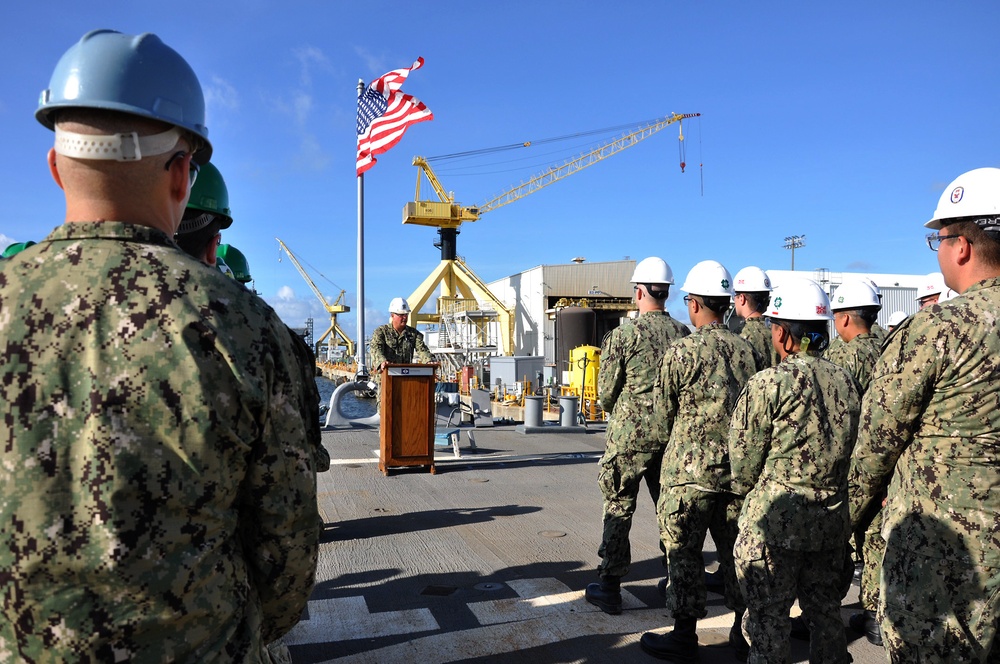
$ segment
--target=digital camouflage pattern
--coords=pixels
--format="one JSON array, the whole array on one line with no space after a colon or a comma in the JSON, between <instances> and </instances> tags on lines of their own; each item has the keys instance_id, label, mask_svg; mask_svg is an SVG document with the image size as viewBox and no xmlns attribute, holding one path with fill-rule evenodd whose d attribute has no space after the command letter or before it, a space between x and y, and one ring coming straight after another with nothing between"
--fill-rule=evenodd
<instances>
[{"instance_id":1,"label":"digital camouflage pattern","mask_svg":"<svg viewBox=\"0 0 1000 664\"><path fill-rule=\"evenodd\" d=\"M666 605L674 617L700 618L706 616L703 551L706 532L710 531L716 544L726 585L727 607L740 610L744 609L732 564L732 547L736 532L738 510L730 508L735 498L730 492L728 432L732 411L744 386L757 369L757 358L748 342L718 323L711 323L671 345L664 355L656 388L655 410L663 418L664 438L667 442L660 473L661 494L657 506L657 515L667 563Z\"/></svg>"},{"instance_id":2,"label":"digital camouflage pattern","mask_svg":"<svg viewBox=\"0 0 1000 664\"><path fill-rule=\"evenodd\" d=\"M857 434L860 403L855 381L845 370L812 353L799 353L786 357L779 365L752 376L734 409L729 441L733 491L745 496L734 555L748 610L751 662L787 661L790 609L797 596L810 617L811 651L820 657L814 661L850 662L839 608L843 593L844 563L850 529L847 481L851 450Z\"/></svg>"},{"instance_id":3,"label":"digital camouflage pattern","mask_svg":"<svg viewBox=\"0 0 1000 664\"><path fill-rule=\"evenodd\" d=\"M432 362L432 356L424 341L424 335L413 327L405 326L401 332L397 332L391 324L385 324L376 328L373 334L370 347L371 357L371 368L375 371L384 361L393 364L428 363ZM381 374L376 374L374 378L379 379Z\"/></svg>"},{"instance_id":4,"label":"digital camouflage pattern","mask_svg":"<svg viewBox=\"0 0 1000 664\"><path fill-rule=\"evenodd\" d=\"M316 366L315 355L304 339L290 328L286 328L291 336L293 350L301 372L301 384L303 388L303 398L304 402L301 408L303 415L303 422L306 427L307 439L315 454L314 465L316 472L325 472L329 470L331 463L331 458L329 453L322 444L322 436L319 407L320 403L320 394L315 380L316 374Z\"/></svg>"},{"instance_id":5,"label":"digital camouflage pattern","mask_svg":"<svg viewBox=\"0 0 1000 664\"><path fill-rule=\"evenodd\" d=\"M1 425L0 506L0 660L44 662L269 661L265 646L297 623L313 584L319 532L313 457L302 416L303 381L287 330L272 309L241 285L186 255L160 230L116 222L64 224L37 246L0 265L0 392L7 412Z\"/></svg>"},{"instance_id":6,"label":"digital camouflage pattern","mask_svg":"<svg viewBox=\"0 0 1000 664\"><path fill-rule=\"evenodd\" d=\"M600 462L599 483L604 499L603 510L603 538L598 553L602 559L597 571L603 576L623 577L627 574L630 563L629 532L641 483L644 477L654 505L659 495L659 474L664 442L656 437L659 430L653 406L653 391L663 354L672 342L690 334L688 328L662 311L644 312L635 319L624 323L607 334L602 344L598 377L598 398L609 418L606 433L606 450Z\"/></svg>"},{"instance_id":7,"label":"digital camouflage pattern","mask_svg":"<svg viewBox=\"0 0 1000 664\"><path fill-rule=\"evenodd\" d=\"M851 504L852 524L855 543L854 547L856 558L863 566L861 581L860 599L862 608L875 612L878 602L879 577L884 544L880 532L881 516L880 511L873 505L865 515L855 515L857 506ZM865 393L870 385L875 366L881 353L881 343L871 332L855 336L850 342L844 342L831 346L822 357L848 371L856 381L861 395Z\"/></svg>"},{"instance_id":8,"label":"digital camouflage pattern","mask_svg":"<svg viewBox=\"0 0 1000 664\"><path fill-rule=\"evenodd\" d=\"M598 380L598 398L602 407L609 415L606 437L608 447L618 449L661 450L666 440L660 437L662 430L661 415L654 411L654 390L663 356L670 344L689 335L691 331L664 311L643 312L638 318L624 323L607 334L602 342Z\"/></svg>"},{"instance_id":9,"label":"digital camouflage pattern","mask_svg":"<svg viewBox=\"0 0 1000 664\"><path fill-rule=\"evenodd\" d=\"M875 365L881 353L881 342L872 333L864 333L856 336L849 342L843 342L830 346L823 355L825 359L847 370L857 382L861 395L866 392L871 381Z\"/></svg>"},{"instance_id":10,"label":"digital camouflage pattern","mask_svg":"<svg viewBox=\"0 0 1000 664\"><path fill-rule=\"evenodd\" d=\"M779 361L772 342L770 330L765 326L763 317L753 317L745 320L740 336L750 344L754 351L758 362L757 367L758 371L777 365Z\"/></svg>"},{"instance_id":11,"label":"digital camouflage pattern","mask_svg":"<svg viewBox=\"0 0 1000 664\"><path fill-rule=\"evenodd\" d=\"M1000 336L996 335L1000 311L1000 278L991 278L969 287L961 297L922 309L904 321L888 339L863 405L863 424L855 453L858 472L852 489L862 510L889 485L882 532L886 542L880 615L886 645L895 661L984 661L992 647L993 661L1000 657L995 644L1000 603L1000 462Z\"/></svg>"},{"instance_id":12,"label":"digital camouflage pattern","mask_svg":"<svg viewBox=\"0 0 1000 664\"><path fill-rule=\"evenodd\" d=\"M706 491L727 492L731 490L728 439L730 420L741 391L756 370L754 353L747 342L721 325L714 323L701 327L693 334L670 346L663 357L655 394L655 409L663 427L661 437L667 444L661 475L662 487L689 484Z\"/></svg>"}]
</instances>

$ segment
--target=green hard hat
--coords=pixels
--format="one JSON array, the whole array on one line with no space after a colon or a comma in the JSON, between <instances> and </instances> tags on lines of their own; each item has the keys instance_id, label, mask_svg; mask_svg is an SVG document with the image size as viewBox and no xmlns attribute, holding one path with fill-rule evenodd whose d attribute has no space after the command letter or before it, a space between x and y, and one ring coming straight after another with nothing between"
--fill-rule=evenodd
<instances>
[{"instance_id":1,"label":"green hard hat","mask_svg":"<svg viewBox=\"0 0 1000 664\"><path fill-rule=\"evenodd\" d=\"M232 270L234 278L238 281L245 284L252 280L247 259L241 251L229 244L221 244L217 249L217 257L222 258L228 267Z\"/></svg>"},{"instance_id":2,"label":"green hard hat","mask_svg":"<svg viewBox=\"0 0 1000 664\"><path fill-rule=\"evenodd\" d=\"M181 234L194 232L208 225L213 217L197 213L209 213L222 220L221 228L228 228L233 221L229 204L228 190L220 171L210 162L201 167L197 178L191 192L186 212L177 232Z\"/></svg>"},{"instance_id":3,"label":"green hard hat","mask_svg":"<svg viewBox=\"0 0 1000 664\"><path fill-rule=\"evenodd\" d=\"M27 248L36 244L34 241L27 241L25 242L18 242L10 245L0 254L0 258L4 258L4 259L12 257Z\"/></svg>"}]
</instances>

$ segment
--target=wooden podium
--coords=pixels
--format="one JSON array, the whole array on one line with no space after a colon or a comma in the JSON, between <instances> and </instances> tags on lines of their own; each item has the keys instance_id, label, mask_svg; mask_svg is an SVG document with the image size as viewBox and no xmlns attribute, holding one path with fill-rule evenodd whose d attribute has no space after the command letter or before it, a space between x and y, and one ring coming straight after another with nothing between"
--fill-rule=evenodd
<instances>
[{"instance_id":1,"label":"wooden podium","mask_svg":"<svg viewBox=\"0 0 1000 664\"><path fill-rule=\"evenodd\" d=\"M436 364L388 364L383 370L381 376L380 417L380 445L379 468L386 476L392 467L415 466L429 466L430 473L435 474L434 454L435 409L434 398Z\"/></svg>"}]
</instances>

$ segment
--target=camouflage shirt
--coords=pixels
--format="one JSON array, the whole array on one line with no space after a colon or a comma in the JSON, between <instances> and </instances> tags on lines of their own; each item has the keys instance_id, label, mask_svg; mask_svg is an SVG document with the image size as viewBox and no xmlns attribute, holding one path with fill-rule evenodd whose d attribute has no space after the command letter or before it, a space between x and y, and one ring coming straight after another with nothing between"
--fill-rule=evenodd
<instances>
[{"instance_id":1,"label":"camouflage shirt","mask_svg":"<svg viewBox=\"0 0 1000 664\"><path fill-rule=\"evenodd\" d=\"M731 416L739 395L748 380L756 371L756 358L750 345L742 338L716 323L701 327L693 334L671 345L663 358L655 395L656 412L663 420L665 428L663 438L668 441L662 462L661 479L665 486L690 484L707 491L729 491L731 477L728 447L728 431Z\"/></svg>"},{"instance_id":2,"label":"camouflage shirt","mask_svg":"<svg viewBox=\"0 0 1000 664\"><path fill-rule=\"evenodd\" d=\"M746 497L740 519L740 531L746 530L755 540L790 550L819 551L846 545L849 532L849 517L847 501L847 480L851 451L857 432L860 403L855 382L845 370L815 355L801 353L786 357L781 363L752 377L740 397L733 415L729 441L734 491Z\"/></svg>"},{"instance_id":3,"label":"camouflage shirt","mask_svg":"<svg viewBox=\"0 0 1000 664\"><path fill-rule=\"evenodd\" d=\"M423 334L412 327L406 326L398 334L391 324L385 324L376 328L373 334L371 342L371 365L373 372L384 362L395 364L422 363L429 363L432 359L431 353L425 343Z\"/></svg>"},{"instance_id":4,"label":"camouflage shirt","mask_svg":"<svg viewBox=\"0 0 1000 664\"><path fill-rule=\"evenodd\" d=\"M1000 568L1000 349L997 327L1000 314L1000 277L976 283L960 297L921 309L898 326L889 338L863 405L863 422L855 453L860 485L853 488L868 502L888 483L883 535L909 550L937 559L949 558L963 564ZM961 541L962 547L951 546L928 533L937 532L935 521L943 520Z\"/></svg>"},{"instance_id":5,"label":"camouflage shirt","mask_svg":"<svg viewBox=\"0 0 1000 664\"><path fill-rule=\"evenodd\" d=\"M745 320L740 336L748 342L753 349L757 360L757 370L759 371L778 364L777 352L773 346L770 330L765 326L763 317L753 317Z\"/></svg>"},{"instance_id":6,"label":"camouflage shirt","mask_svg":"<svg viewBox=\"0 0 1000 664\"><path fill-rule=\"evenodd\" d=\"M827 350L823 357L848 371L858 383L862 395L866 392L871 381L874 368L880 355L881 343L871 332L855 336L850 342L833 345Z\"/></svg>"},{"instance_id":7,"label":"camouflage shirt","mask_svg":"<svg viewBox=\"0 0 1000 664\"><path fill-rule=\"evenodd\" d=\"M598 380L598 394L601 405L610 415L606 436L608 447L648 451L662 447L664 440L657 437L656 413L653 408L653 391L661 359L670 343L689 334L688 328L663 311L644 312L633 321L627 321L607 334L602 344Z\"/></svg>"},{"instance_id":8,"label":"camouflage shirt","mask_svg":"<svg viewBox=\"0 0 1000 664\"><path fill-rule=\"evenodd\" d=\"M39 244L0 264L0 388L6 416L1 424L0 507L0 658L39 662L258 661L265 658L264 646L297 623L313 584L319 537L315 473L302 412L302 377L287 330L272 309L242 285L186 255L159 230L117 222L65 223Z\"/></svg>"}]
</instances>

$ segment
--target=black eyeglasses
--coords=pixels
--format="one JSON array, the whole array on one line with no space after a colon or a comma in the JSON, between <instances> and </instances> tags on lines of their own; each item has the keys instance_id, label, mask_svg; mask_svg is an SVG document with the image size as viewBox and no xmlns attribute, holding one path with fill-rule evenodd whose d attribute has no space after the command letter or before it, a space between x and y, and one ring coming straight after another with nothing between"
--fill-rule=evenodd
<instances>
[{"instance_id":1,"label":"black eyeglasses","mask_svg":"<svg viewBox=\"0 0 1000 664\"><path fill-rule=\"evenodd\" d=\"M691 296L688 295L684 295L682 299L685 304L687 304L692 300Z\"/></svg>"},{"instance_id":2,"label":"black eyeglasses","mask_svg":"<svg viewBox=\"0 0 1000 664\"><path fill-rule=\"evenodd\" d=\"M189 163L189 187L193 187L199 173L200 167L192 158ZM183 156L189 153L185 151L179 151L174 153L166 163L165 166L165 170L169 170L173 162L179 157L183 158Z\"/></svg>"},{"instance_id":3,"label":"black eyeglasses","mask_svg":"<svg viewBox=\"0 0 1000 664\"><path fill-rule=\"evenodd\" d=\"M943 235L933 233L926 235L926 241L928 246L931 250L937 252L942 241L952 239L956 239L963 236L959 234Z\"/></svg>"}]
</instances>

